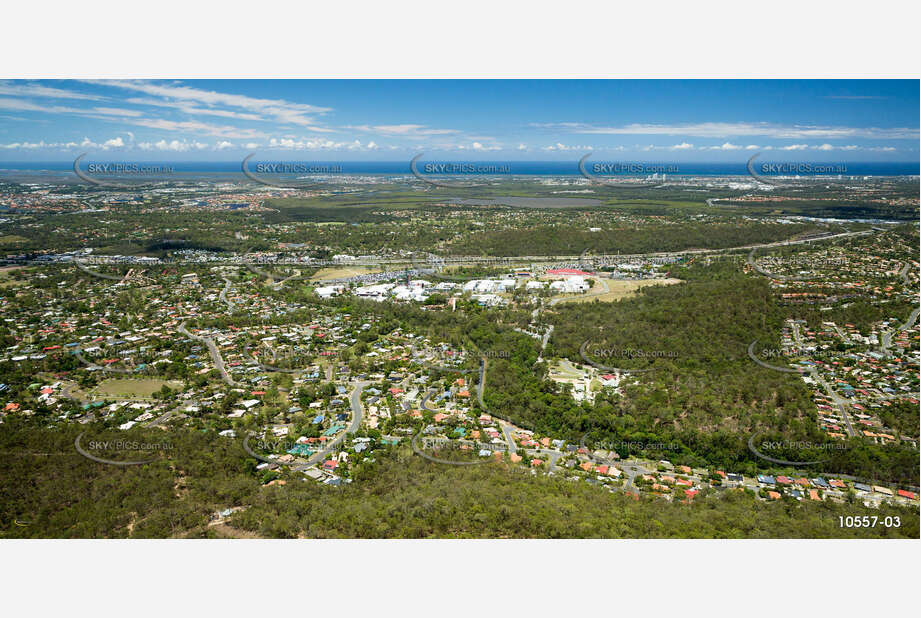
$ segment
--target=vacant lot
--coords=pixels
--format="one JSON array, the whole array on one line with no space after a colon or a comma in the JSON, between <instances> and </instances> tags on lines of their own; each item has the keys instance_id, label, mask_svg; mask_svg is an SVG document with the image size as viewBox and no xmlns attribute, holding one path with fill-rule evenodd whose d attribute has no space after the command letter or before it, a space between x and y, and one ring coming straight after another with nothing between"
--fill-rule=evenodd
<instances>
[{"instance_id":1,"label":"vacant lot","mask_svg":"<svg viewBox=\"0 0 921 618\"><path fill-rule=\"evenodd\" d=\"M0 238L0 246L8 246L20 244L28 241L28 239L24 237L17 235L2 235Z\"/></svg>"},{"instance_id":2,"label":"vacant lot","mask_svg":"<svg viewBox=\"0 0 921 618\"><path fill-rule=\"evenodd\" d=\"M148 378L139 379L123 378L113 378L102 381L94 390L93 394L99 397L148 398L163 388L164 384L172 389L177 389L182 386L182 382Z\"/></svg>"},{"instance_id":3,"label":"vacant lot","mask_svg":"<svg viewBox=\"0 0 921 618\"><path fill-rule=\"evenodd\" d=\"M373 273L382 272L382 269L378 268L368 267L341 267L323 268L317 271L310 279L316 281L320 281L344 278Z\"/></svg>"},{"instance_id":4,"label":"vacant lot","mask_svg":"<svg viewBox=\"0 0 921 618\"><path fill-rule=\"evenodd\" d=\"M6 267L0 268L0 288L13 287L23 285L25 281L17 280L12 278L12 273L24 269L20 266L14 266L10 267Z\"/></svg>"},{"instance_id":5,"label":"vacant lot","mask_svg":"<svg viewBox=\"0 0 921 618\"><path fill-rule=\"evenodd\" d=\"M559 298L556 302L592 302L596 300L604 302L616 301L633 296L640 288L656 285L672 285L681 283L681 280L672 278L662 279L629 280L596 279L593 288L584 294ZM607 285L607 292L603 291Z\"/></svg>"}]
</instances>

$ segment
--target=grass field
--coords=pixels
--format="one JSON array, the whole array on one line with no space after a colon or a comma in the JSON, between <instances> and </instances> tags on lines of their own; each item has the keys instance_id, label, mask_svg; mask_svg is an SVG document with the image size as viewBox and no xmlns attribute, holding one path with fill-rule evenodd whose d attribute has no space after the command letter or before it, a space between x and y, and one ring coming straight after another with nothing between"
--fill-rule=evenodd
<instances>
[{"instance_id":1,"label":"grass field","mask_svg":"<svg viewBox=\"0 0 921 618\"><path fill-rule=\"evenodd\" d=\"M148 398L161 389L165 385L175 390L182 387L182 382L150 378L135 379L125 378L113 378L104 380L93 390L92 394L98 397Z\"/></svg>"},{"instance_id":2,"label":"grass field","mask_svg":"<svg viewBox=\"0 0 921 618\"><path fill-rule=\"evenodd\" d=\"M24 237L16 235L4 235L0 237L0 246L8 246L20 244L28 241L28 239Z\"/></svg>"},{"instance_id":3,"label":"grass field","mask_svg":"<svg viewBox=\"0 0 921 618\"><path fill-rule=\"evenodd\" d=\"M321 281L351 277L366 274L371 274L383 271L381 268L366 267L334 267L332 268L323 268L317 271L314 275L309 278L313 281Z\"/></svg>"},{"instance_id":4,"label":"grass field","mask_svg":"<svg viewBox=\"0 0 921 618\"><path fill-rule=\"evenodd\" d=\"M678 279L669 278L665 279L627 280L617 280L605 279L603 283L595 278L595 286L588 293L575 296L561 297L558 302L591 302L595 301L610 302L616 301L633 296L640 288L656 285L674 285L682 282ZM591 295L601 289L604 284L607 284L608 292Z\"/></svg>"},{"instance_id":5,"label":"grass field","mask_svg":"<svg viewBox=\"0 0 921 618\"><path fill-rule=\"evenodd\" d=\"M26 282L14 279L10 276L12 272L21 270L25 267L17 266L13 266L9 267L0 268L0 288L13 287L22 285Z\"/></svg>"}]
</instances>

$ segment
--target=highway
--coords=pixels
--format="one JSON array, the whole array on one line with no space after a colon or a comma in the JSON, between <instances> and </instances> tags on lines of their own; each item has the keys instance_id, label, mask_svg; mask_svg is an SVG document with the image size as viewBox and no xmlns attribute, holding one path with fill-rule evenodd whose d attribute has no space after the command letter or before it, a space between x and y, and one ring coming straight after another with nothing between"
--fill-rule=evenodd
<instances>
[{"instance_id":1,"label":"highway","mask_svg":"<svg viewBox=\"0 0 921 618\"><path fill-rule=\"evenodd\" d=\"M306 267L323 267L399 265L410 266L414 264L414 259L405 257L358 259L343 263L332 260L314 260L304 261L294 258L272 260L216 257L209 259L159 261L156 265L202 265L209 264L242 265L259 274L277 280L278 278L255 267L255 265L288 265ZM595 260L628 260L658 258L667 258L684 255L697 255L720 254L738 251L803 244L853 236L873 234L878 230L854 231L795 240L777 241L769 243L754 244L718 249L690 249L668 252L656 252L633 254L602 254L595 256ZM458 256L439 258L446 265L476 264L481 265L508 265L528 262L535 263L578 262L584 256L578 255L530 255L526 256L497 257L487 256ZM102 265L151 264L121 257L116 261L107 261L106 256L96 255L89 260L75 261L80 267L90 264ZM13 264L56 265L56 262L29 260L17 260L7 258L2 262ZM97 273L87 268L82 268L90 274L112 279L114 276Z\"/></svg>"},{"instance_id":2,"label":"highway","mask_svg":"<svg viewBox=\"0 0 921 618\"><path fill-rule=\"evenodd\" d=\"M803 239L796 241L784 241L759 245L755 245L748 247L741 247L741 249L751 249L746 262L756 271L760 274L777 280L786 281L807 281L815 277L797 278L774 274L761 268L754 260L754 255L757 250L763 248L801 244L828 240L846 237L868 235L874 233L875 229L870 231L847 232L831 235Z\"/></svg>"}]
</instances>

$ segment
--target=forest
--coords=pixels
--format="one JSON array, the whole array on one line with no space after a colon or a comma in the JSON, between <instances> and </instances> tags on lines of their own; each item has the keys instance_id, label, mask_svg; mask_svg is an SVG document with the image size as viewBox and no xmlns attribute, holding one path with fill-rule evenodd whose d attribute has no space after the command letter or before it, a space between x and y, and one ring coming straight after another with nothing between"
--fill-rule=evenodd
<instances>
[{"instance_id":1,"label":"forest","mask_svg":"<svg viewBox=\"0 0 921 618\"><path fill-rule=\"evenodd\" d=\"M217 538L221 537L312 538L822 538L918 538L919 526L918 510L884 506L877 510L854 504L804 504L791 499L767 503L741 491L703 492L688 503L614 494L592 484L555 477L532 476L528 471L501 463L469 467L444 466L422 461L403 446L383 453L374 462L355 471L352 483L335 488L292 478L283 486L264 486L239 440L219 437L214 432L133 430L126 437L149 442L168 440L171 448L152 463L140 466L111 466L88 460L75 452L73 441L82 428L44 429L15 421L0 432L0 530L1 538ZM839 527L839 515L899 515L900 528L853 529ZM238 508L225 525L209 525L217 511Z\"/></svg>"}]
</instances>

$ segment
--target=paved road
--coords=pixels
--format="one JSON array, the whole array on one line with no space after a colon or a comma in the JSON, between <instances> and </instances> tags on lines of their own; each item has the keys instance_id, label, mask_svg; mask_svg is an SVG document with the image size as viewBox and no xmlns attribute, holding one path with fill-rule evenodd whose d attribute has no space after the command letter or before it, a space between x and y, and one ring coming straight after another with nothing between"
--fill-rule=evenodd
<instances>
[{"instance_id":1,"label":"paved road","mask_svg":"<svg viewBox=\"0 0 921 618\"><path fill-rule=\"evenodd\" d=\"M800 244L853 236L868 235L876 232L878 230L869 230L871 231L848 232L814 238L803 239L798 241L785 241L760 245L754 245L746 248L752 248L747 259L747 263L756 271L760 274L777 280L786 281L807 281L816 277L810 277L800 278L774 274L760 267L754 260L754 254L758 249L763 248Z\"/></svg>"},{"instance_id":2,"label":"paved road","mask_svg":"<svg viewBox=\"0 0 921 618\"><path fill-rule=\"evenodd\" d=\"M541 340L541 354L545 349L554 330L554 325L551 324L543 336Z\"/></svg>"},{"instance_id":3,"label":"paved road","mask_svg":"<svg viewBox=\"0 0 921 618\"><path fill-rule=\"evenodd\" d=\"M195 335L188 331L184 322L177 327L178 332L192 339L202 342L207 346L213 362L225 383L231 386L240 386L230 376L226 370L221 354L212 338Z\"/></svg>"},{"instance_id":4,"label":"paved road","mask_svg":"<svg viewBox=\"0 0 921 618\"><path fill-rule=\"evenodd\" d=\"M257 357L253 357L258 367L264 371L271 372L275 372L292 374L296 374L305 370L303 369L289 369L281 368L265 364L260 362ZM244 349L244 353L247 355L251 355L249 346L247 345ZM273 361L275 355L274 350L269 349L273 355Z\"/></svg>"},{"instance_id":5,"label":"paved road","mask_svg":"<svg viewBox=\"0 0 921 618\"><path fill-rule=\"evenodd\" d=\"M908 270L912 263L908 262L903 267L898 274L903 280L904 284L910 284L911 282L907 274Z\"/></svg>"},{"instance_id":6,"label":"paved road","mask_svg":"<svg viewBox=\"0 0 921 618\"><path fill-rule=\"evenodd\" d=\"M500 426L508 445L508 451L511 455L517 453L517 447L511 432L511 427L507 424L501 421Z\"/></svg>"},{"instance_id":7,"label":"paved road","mask_svg":"<svg viewBox=\"0 0 921 618\"><path fill-rule=\"evenodd\" d=\"M533 457L540 457L545 458L548 463L548 471L551 472L555 470L557 462L564 454L563 452L547 449L529 449L525 451Z\"/></svg>"},{"instance_id":8,"label":"paved road","mask_svg":"<svg viewBox=\"0 0 921 618\"><path fill-rule=\"evenodd\" d=\"M748 355L750 359L760 366L779 372L801 374L805 373L805 370L796 368L782 367L768 363L758 358L754 353L754 347L757 343L757 339L748 346Z\"/></svg>"},{"instance_id":9,"label":"paved road","mask_svg":"<svg viewBox=\"0 0 921 618\"><path fill-rule=\"evenodd\" d=\"M339 434L339 436L327 444L324 449L316 453L308 459L307 463L295 468L297 470L301 470L321 462L334 450L343 442L348 434L357 432L360 428L363 417L363 408L360 399L362 391L372 383L368 382L361 382L356 384L350 398L352 413L352 420L347 429Z\"/></svg>"},{"instance_id":10,"label":"paved road","mask_svg":"<svg viewBox=\"0 0 921 618\"><path fill-rule=\"evenodd\" d=\"M889 349L892 344L892 339L898 332L910 329L918 319L921 312L921 308L915 308L906 322L900 326L885 333L882 338L881 346L881 350L884 354L889 355Z\"/></svg>"},{"instance_id":11,"label":"paved road","mask_svg":"<svg viewBox=\"0 0 921 618\"><path fill-rule=\"evenodd\" d=\"M849 403L846 399L840 397L837 393L825 380L818 372L815 368L810 370L810 374L814 380L820 384L825 390L827 394L832 400L844 419L849 436L854 437L858 435L852 426L847 410Z\"/></svg>"},{"instance_id":12,"label":"paved road","mask_svg":"<svg viewBox=\"0 0 921 618\"><path fill-rule=\"evenodd\" d=\"M858 235L865 235L884 230L874 230L841 233L812 238L748 245L718 249L690 249L668 252L655 252L635 254L603 255L594 256L597 259L613 258L630 260L662 257L666 258L681 255L696 255L719 254L736 251L802 244ZM464 264L502 264L532 262L534 263L577 262L584 257L580 255L547 255L504 257L458 256L441 258L445 265ZM330 260L313 260L308 262L292 259L280 259L269 262L265 260L243 259L231 261L225 258L211 260L188 262L181 260L161 261L160 265L177 265L181 264L198 265L216 263L234 266L242 265L248 268L257 264L288 265L306 267L343 266L341 263ZM356 266L377 266L387 264L413 264L412 258L373 258L353 261L348 264ZM3 259L2 263L17 264L52 265L57 264L43 261ZM97 256L92 264L110 264L101 256ZM274 279L278 277L257 270L256 273ZM121 261L117 264L141 264L143 262Z\"/></svg>"},{"instance_id":13,"label":"paved road","mask_svg":"<svg viewBox=\"0 0 921 618\"><path fill-rule=\"evenodd\" d=\"M82 262L78 260L75 260L74 263L77 267L79 269L93 276L104 279L116 281L122 281L125 275L112 275L104 274L89 268Z\"/></svg>"},{"instance_id":14,"label":"paved road","mask_svg":"<svg viewBox=\"0 0 921 618\"><path fill-rule=\"evenodd\" d=\"M167 421L176 413L180 411L183 406L195 406L200 403L196 400L190 400L184 402L169 410L160 416L145 423L146 428L161 425Z\"/></svg>"},{"instance_id":15,"label":"paved road","mask_svg":"<svg viewBox=\"0 0 921 618\"><path fill-rule=\"evenodd\" d=\"M133 374L135 370L119 368L108 366L102 366L92 362L87 359L82 355L82 351L78 351L74 353L75 357L86 365L91 369L100 370L113 373L128 374Z\"/></svg>"},{"instance_id":16,"label":"paved road","mask_svg":"<svg viewBox=\"0 0 921 618\"><path fill-rule=\"evenodd\" d=\"M844 420L849 435L855 437L856 433L852 425L846 409L849 404L847 400L839 396L835 390L821 377L816 368L812 367L808 371L809 375L819 384L823 387L827 394L839 411ZM808 372L804 369L796 369L788 367L782 367L770 364L756 357L753 350L758 340L751 342L748 348L748 355L754 362L761 366L778 372L803 374Z\"/></svg>"},{"instance_id":17,"label":"paved road","mask_svg":"<svg viewBox=\"0 0 921 618\"><path fill-rule=\"evenodd\" d=\"M638 460L616 460L598 457L594 454L590 448L586 446L586 440L588 433L585 433L580 441L580 448L586 449L589 459L594 463L609 465L614 465L623 471L625 478L623 489L626 492L631 490L638 491L635 485L634 480L637 475L648 474L652 472L641 465Z\"/></svg>"},{"instance_id":18,"label":"paved road","mask_svg":"<svg viewBox=\"0 0 921 618\"><path fill-rule=\"evenodd\" d=\"M280 278L273 274L256 267L253 263L244 263L245 267L252 272L263 277L271 279L276 283ZM257 262L260 263L265 263L263 262Z\"/></svg>"},{"instance_id":19,"label":"paved road","mask_svg":"<svg viewBox=\"0 0 921 618\"><path fill-rule=\"evenodd\" d=\"M426 392L421 401L421 406L426 410L430 411L435 412L436 410L430 407L428 403L430 399L437 391L436 389L431 389Z\"/></svg>"},{"instance_id":20,"label":"paved road","mask_svg":"<svg viewBox=\"0 0 921 618\"><path fill-rule=\"evenodd\" d=\"M61 391L60 395L62 397L77 401L84 405L89 404L93 400L81 398L71 392L79 385L73 384L64 387Z\"/></svg>"},{"instance_id":21,"label":"paved road","mask_svg":"<svg viewBox=\"0 0 921 618\"><path fill-rule=\"evenodd\" d=\"M219 295L220 300L226 304L231 312L235 311L235 307L234 303L228 300L226 295L232 285L232 281L225 276L222 276L225 282L225 286L222 290Z\"/></svg>"}]
</instances>

